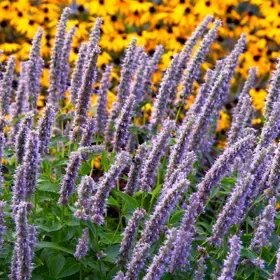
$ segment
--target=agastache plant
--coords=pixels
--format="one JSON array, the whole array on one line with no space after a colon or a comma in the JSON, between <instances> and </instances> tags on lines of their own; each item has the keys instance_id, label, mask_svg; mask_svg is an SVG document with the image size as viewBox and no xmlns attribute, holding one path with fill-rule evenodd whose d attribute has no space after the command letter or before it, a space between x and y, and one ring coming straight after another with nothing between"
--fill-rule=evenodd
<instances>
[{"instance_id":1,"label":"agastache plant","mask_svg":"<svg viewBox=\"0 0 280 280\"><path fill-rule=\"evenodd\" d=\"M76 250L74 254L75 258L79 260L86 256L87 253L89 249L89 232L88 228L85 228L82 232L82 234L80 238L76 247Z\"/></svg>"}]
</instances>

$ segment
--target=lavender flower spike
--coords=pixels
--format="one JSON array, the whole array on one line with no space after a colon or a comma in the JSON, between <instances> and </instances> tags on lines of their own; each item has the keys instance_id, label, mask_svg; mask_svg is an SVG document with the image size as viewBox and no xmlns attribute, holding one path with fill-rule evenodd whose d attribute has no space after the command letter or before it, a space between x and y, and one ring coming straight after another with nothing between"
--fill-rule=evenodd
<instances>
[{"instance_id":1,"label":"lavender flower spike","mask_svg":"<svg viewBox=\"0 0 280 280\"><path fill-rule=\"evenodd\" d=\"M170 260L171 252L172 254L173 245L177 232L174 228L169 231L167 238L165 242L160 248L158 254L154 257L153 261L148 269L147 268L147 273L143 280L160 280L166 271Z\"/></svg>"},{"instance_id":2,"label":"lavender flower spike","mask_svg":"<svg viewBox=\"0 0 280 280\"><path fill-rule=\"evenodd\" d=\"M65 40L66 29L66 25L71 11L71 9L67 7L68 8L64 8L63 12L57 25L57 32L55 36L54 45L51 57L50 70L50 74L49 78L50 82L50 86L48 90L48 94L49 94L48 98L49 103L54 104L52 105L57 106L58 95L61 89L60 88L60 77L61 71L62 53Z\"/></svg>"},{"instance_id":3,"label":"lavender flower spike","mask_svg":"<svg viewBox=\"0 0 280 280\"><path fill-rule=\"evenodd\" d=\"M17 133L15 144L15 152L17 161L19 164L22 163L25 151L25 147L28 135L32 127L33 117L33 113L27 113L25 117L20 123L18 134Z\"/></svg>"},{"instance_id":4,"label":"lavender flower spike","mask_svg":"<svg viewBox=\"0 0 280 280\"><path fill-rule=\"evenodd\" d=\"M55 109L53 105L49 104L47 104L44 109L43 113L39 121L38 125L38 129L37 129L39 133L40 147L39 152L40 150L41 155L44 155L47 151L49 142L51 137L52 128L53 122L54 124L55 113Z\"/></svg>"},{"instance_id":5,"label":"lavender flower spike","mask_svg":"<svg viewBox=\"0 0 280 280\"><path fill-rule=\"evenodd\" d=\"M112 70L112 65L107 65L106 68L101 80L99 89L97 95L98 95L98 99L96 107L96 115L97 131L99 134L104 135L105 130L107 122L107 114L106 110L107 104L107 95L110 85L110 77Z\"/></svg>"},{"instance_id":6,"label":"lavender flower spike","mask_svg":"<svg viewBox=\"0 0 280 280\"><path fill-rule=\"evenodd\" d=\"M59 98L61 99L64 97L64 93L67 91L68 87L70 70L69 60L69 56L70 54L72 41L76 30L76 27L72 27L70 31L68 32L66 38L65 36L65 41L63 47L61 56L60 75L60 79L59 83L60 83L59 87L60 91L59 94L60 94Z\"/></svg>"},{"instance_id":7,"label":"lavender flower spike","mask_svg":"<svg viewBox=\"0 0 280 280\"><path fill-rule=\"evenodd\" d=\"M145 161L145 162L142 173L141 188L142 191L150 191L152 186L154 182L158 167L160 163L160 160L165 151L170 139L172 131L173 130L175 126L175 122L171 120L167 119L164 124L162 130L152 141L153 144L152 149Z\"/></svg>"},{"instance_id":8,"label":"lavender flower spike","mask_svg":"<svg viewBox=\"0 0 280 280\"><path fill-rule=\"evenodd\" d=\"M15 63L15 57L11 55L8 61L4 75L0 85L0 96L1 114L4 115L8 115L9 113L9 109L11 100L12 86L12 82L14 73Z\"/></svg>"},{"instance_id":9,"label":"lavender flower spike","mask_svg":"<svg viewBox=\"0 0 280 280\"><path fill-rule=\"evenodd\" d=\"M66 173L63 178L60 193L59 203L62 204L67 204L68 202L69 197L73 194L75 187L75 183L78 173L81 161L81 157L80 152L71 152L66 171Z\"/></svg>"},{"instance_id":10,"label":"lavender flower spike","mask_svg":"<svg viewBox=\"0 0 280 280\"><path fill-rule=\"evenodd\" d=\"M85 66L86 60L87 49L87 45L86 43L82 43L79 49L78 57L76 61L73 73L71 78L71 82L70 93L71 103L75 105L78 97L78 92L80 88L82 83L83 69L84 64Z\"/></svg>"},{"instance_id":11,"label":"lavender flower spike","mask_svg":"<svg viewBox=\"0 0 280 280\"><path fill-rule=\"evenodd\" d=\"M277 260L276 264L275 269L272 276L269 280L279 280L280 278L280 247L278 250L277 256Z\"/></svg>"},{"instance_id":12,"label":"lavender flower spike","mask_svg":"<svg viewBox=\"0 0 280 280\"><path fill-rule=\"evenodd\" d=\"M25 170L25 175L27 179L26 184L26 197L30 197L35 191L35 190L37 183L38 173L40 160L39 147L40 143L39 136L38 132L33 130L29 132L25 148L25 152L23 160L23 162Z\"/></svg>"},{"instance_id":13,"label":"lavender flower spike","mask_svg":"<svg viewBox=\"0 0 280 280\"><path fill-rule=\"evenodd\" d=\"M3 187L3 183L4 179L2 173L2 160L4 152L4 148L6 141L4 132L0 132L0 194L1 192Z\"/></svg>"},{"instance_id":14,"label":"lavender flower spike","mask_svg":"<svg viewBox=\"0 0 280 280\"><path fill-rule=\"evenodd\" d=\"M89 249L89 232L88 228L84 228L86 229L83 229L82 235L78 242L77 247L76 245L76 250L74 254L74 256L77 260L81 260L84 256L85 257Z\"/></svg>"},{"instance_id":15,"label":"lavender flower spike","mask_svg":"<svg viewBox=\"0 0 280 280\"><path fill-rule=\"evenodd\" d=\"M133 246L133 244L135 240L139 224L146 214L146 213L145 209L139 209L139 208L134 211L133 215L130 219L126 228L125 229L124 236L121 243L119 257L117 262L119 265L124 264L126 264L130 257Z\"/></svg>"},{"instance_id":16,"label":"lavender flower spike","mask_svg":"<svg viewBox=\"0 0 280 280\"><path fill-rule=\"evenodd\" d=\"M91 54L90 61L89 59L88 65L84 74L82 84L78 94L78 99L75 108L75 116L73 122L72 129L73 129L71 137L71 142L75 142L76 138L81 135L82 131L82 129L86 127L87 123L89 103L92 90L92 84L94 83L96 74L96 64L98 57L99 52L100 54L100 48L96 47Z\"/></svg>"},{"instance_id":17,"label":"lavender flower spike","mask_svg":"<svg viewBox=\"0 0 280 280\"><path fill-rule=\"evenodd\" d=\"M229 244L230 242L230 250L226 259L224 262L224 266L221 274L218 280L233 280L235 273L236 268L240 257L241 246L241 242L239 237L236 235L235 235L230 239Z\"/></svg>"},{"instance_id":18,"label":"lavender flower spike","mask_svg":"<svg viewBox=\"0 0 280 280\"><path fill-rule=\"evenodd\" d=\"M196 80L199 74L199 69L204 60L206 55L210 48L210 46L216 38L218 29L222 24L220 20L216 20L213 27L204 38L201 43L198 49L191 60L190 61L188 65L186 74L184 75L182 83L183 83L183 88L181 92L179 93L181 102L183 102L184 99L188 98L191 93L194 81Z\"/></svg>"},{"instance_id":19,"label":"lavender flower spike","mask_svg":"<svg viewBox=\"0 0 280 280\"><path fill-rule=\"evenodd\" d=\"M30 233L30 226L28 223L28 216L27 218L29 207L30 209L30 204L26 202L20 202L17 213L15 218L16 230L16 240L12 260L11 269L11 273L9 276L10 279L25 279L27 280L31 278L31 274L33 267L32 261L33 255L33 251L31 250L34 246L32 243L33 240L30 240L31 236L33 238Z\"/></svg>"},{"instance_id":20,"label":"lavender flower spike","mask_svg":"<svg viewBox=\"0 0 280 280\"><path fill-rule=\"evenodd\" d=\"M254 237L251 241L249 248L259 253L262 248L263 247L268 245L269 243L269 238L270 238L275 227L274 222L275 217L276 213L276 198L274 197L270 199L269 203L265 208L259 218L258 216L259 223L258 221L257 229L254 235Z\"/></svg>"},{"instance_id":21,"label":"lavender flower spike","mask_svg":"<svg viewBox=\"0 0 280 280\"><path fill-rule=\"evenodd\" d=\"M41 58L40 59L41 43L43 35L43 29L40 27L37 32L32 42L32 45L29 57L27 72L27 81L28 96L30 104L32 110L36 110L37 108L37 104L38 96L40 89L40 77L42 73L43 67L43 62Z\"/></svg>"},{"instance_id":22,"label":"lavender flower spike","mask_svg":"<svg viewBox=\"0 0 280 280\"><path fill-rule=\"evenodd\" d=\"M129 134L129 127L131 124L131 120L132 118L135 101L135 95L131 94L130 94L126 101L126 102L117 121L116 125L116 129L113 142L114 150L117 151L117 152L126 147Z\"/></svg>"},{"instance_id":23,"label":"lavender flower spike","mask_svg":"<svg viewBox=\"0 0 280 280\"><path fill-rule=\"evenodd\" d=\"M6 226L4 224L4 214L5 216L4 211L6 206L6 202L2 200L1 202L0 200L0 251L2 250L2 246L4 242L4 234L6 230Z\"/></svg>"},{"instance_id":24,"label":"lavender flower spike","mask_svg":"<svg viewBox=\"0 0 280 280\"><path fill-rule=\"evenodd\" d=\"M129 163L130 157L129 159L129 154L127 152L121 151L116 157L113 164L98 185L99 185L98 189L95 195L92 199L92 214L93 212L92 221L95 223L100 225L103 224L104 220L104 216L106 209L106 202L108 198L110 192L115 186L118 179L126 165Z\"/></svg>"}]
</instances>

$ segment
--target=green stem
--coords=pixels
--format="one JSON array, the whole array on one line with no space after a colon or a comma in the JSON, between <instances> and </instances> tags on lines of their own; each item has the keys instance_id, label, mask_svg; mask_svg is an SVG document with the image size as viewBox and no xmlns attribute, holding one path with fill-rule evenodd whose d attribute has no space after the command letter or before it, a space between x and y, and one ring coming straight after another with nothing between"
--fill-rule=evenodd
<instances>
[{"instance_id":1,"label":"green stem","mask_svg":"<svg viewBox=\"0 0 280 280\"><path fill-rule=\"evenodd\" d=\"M180 107L178 109L176 116L175 122L177 123L179 119L182 108L183 105L180 105Z\"/></svg>"}]
</instances>

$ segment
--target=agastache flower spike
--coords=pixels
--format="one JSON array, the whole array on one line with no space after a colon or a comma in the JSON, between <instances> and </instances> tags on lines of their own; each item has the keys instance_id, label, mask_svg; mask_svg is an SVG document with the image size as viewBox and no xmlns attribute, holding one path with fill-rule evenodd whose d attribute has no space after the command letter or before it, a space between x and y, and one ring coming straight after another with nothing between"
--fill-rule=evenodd
<instances>
[{"instance_id":1,"label":"agastache flower spike","mask_svg":"<svg viewBox=\"0 0 280 280\"><path fill-rule=\"evenodd\" d=\"M87 123L87 127L84 130L82 134L82 138L80 143L80 147L84 147L89 146L92 144L92 138L95 133L97 128L96 125L96 119L94 118L89 118Z\"/></svg>"},{"instance_id":2,"label":"agastache flower spike","mask_svg":"<svg viewBox=\"0 0 280 280\"><path fill-rule=\"evenodd\" d=\"M124 280L124 273L121 271L119 271L115 277L114 276L113 280Z\"/></svg>"},{"instance_id":3,"label":"agastache flower spike","mask_svg":"<svg viewBox=\"0 0 280 280\"><path fill-rule=\"evenodd\" d=\"M177 165L180 164L183 158L188 144L189 136L192 130L192 128L195 122L195 116L191 115L193 116L188 116L188 120L187 121L182 123L182 124L178 130L178 134L176 137L176 141L175 145L171 148L170 157L169 155L168 165L165 177L168 178L173 173L176 168Z\"/></svg>"},{"instance_id":4,"label":"agastache flower spike","mask_svg":"<svg viewBox=\"0 0 280 280\"><path fill-rule=\"evenodd\" d=\"M124 280L133 280L138 279L138 276L140 272L144 265L145 260L148 254L150 247L151 246L147 243L143 244L141 244L141 249L135 251L132 256L130 263L128 265L128 269L125 275Z\"/></svg>"},{"instance_id":5,"label":"agastache flower spike","mask_svg":"<svg viewBox=\"0 0 280 280\"><path fill-rule=\"evenodd\" d=\"M267 196L268 197L278 196L279 192L279 188L278 188L280 180L280 143L279 143L276 150L275 154L272 161L271 168L269 171L268 183L267 181L261 183L265 184L264 189L265 187L265 193Z\"/></svg>"},{"instance_id":6,"label":"agastache flower spike","mask_svg":"<svg viewBox=\"0 0 280 280\"><path fill-rule=\"evenodd\" d=\"M25 153L23 158L23 162L25 170L25 175L27 179L26 182L26 197L30 197L33 193L34 194L37 183L39 166L40 158L39 149L40 145L39 134L38 132L33 130L29 132L25 148Z\"/></svg>"},{"instance_id":7,"label":"agastache flower spike","mask_svg":"<svg viewBox=\"0 0 280 280\"><path fill-rule=\"evenodd\" d=\"M130 95L126 101L119 117L116 124L116 130L114 134L113 144L115 152L116 150L117 152L126 147L129 134L129 127L131 124L131 120L132 118L135 101L135 95L131 94Z\"/></svg>"},{"instance_id":8,"label":"agastache flower spike","mask_svg":"<svg viewBox=\"0 0 280 280\"><path fill-rule=\"evenodd\" d=\"M96 107L96 116L97 132L102 135L104 135L105 130L107 122L107 113L106 109L107 105L107 97L108 91L110 87L110 76L112 71L112 67L111 65L107 65L104 73L103 74L98 91L97 96L98 94L98 99Z\"/></svg>"},{"instance_id":9,"label":"agastache flower spike","mask_svg":"<svg viewBox=\"0 0 280 280\"><path fill-rule=\"evenodd\" d=\"M120 80L119 84L117 88L117 99L115 103L114 103L110 113L105 132L105 140L106 144L110 143L112 139L114 130L114 125L118 115L120 112L125 101L127 97L130 92L130 88L133 74L134 74L132 64L133 66L134 58L134 54L136 49L136 45L137 39L133 38L128 47L125 54L124 61L122 65Z\"/></svg>"},{"instance_id":10,"label":"agastache flower spike","mask_svg":"<svg viewBox=\"0 0 280 280\"><path fill-rule=\"evenodd\" d=\"M171 62L164 75L160 84L160 88L158 93L156 99L150 122L149 129L150 131L154 132L156 131L159 124L161 124L161 123L164 118L166 111L167 106L169 99L175 88L175 79L173 78L177 70L177 67L179 56L177 53L173 58Z\"/></svg>"},{"instance_id":11,"label":"agastache flower spike","mask_svg":"<svg viewBox=\"0 0 280 280\"><path fill-rule=\"evenodd\" d=\"M132 85L132 94L134 94L136 98L137 103L141 102L143 99L145 91L145 72L147 64L147 61L148 57L146 53L143 53L139 60L139 65L136 72L133 84Z\"/></svg>"},{"instance_id":12,"label":"agastache flower spike","mask_svg":"<svg viewBox=\"0 0 280 280\"><path fill-rule=\"evenodd\" d=\"M146 69L144 73L145 75L145 79L144 90L149 91L151 85L151 81L153 73L157 70L161 57L164 51L164 49L162 45L157 45L154 53L151 59L149 60L148 60Z\"/></svg>"},{"instance_id":13,"label":"agastache flower spike","mask_svg":"<svg viewBox=\"0 0 280 280\"><path fill-rule=\"evenodd\" d=\"M30 129L31 131L33 120L33 113L28 113L22 121L20 122L19 131L16 137L15 148L15 153L17 161L19 164L22 163L25 151L25 146Z\"/></svg>"},{"instance_id":14,"label":"agastache flower spike","mask_svg":"<svg viewBox=\"0 0 280 280\"><path fill-rule=\"evenodd\" d=\"M132 256L131 261L128 265L128 268L125 279L130 280L136 279L141 270L144 266L148 251L149 247L156 241L159 239L160 235L159 235L163 228L164 223L165 223L178 202L182 195L187 189L189 183L186 179L182 178L181 179L172 189L169 189L163 199L157 204L155 209L150 218L146 223L145 228L142 234L141 238L136 245L133 252Z\"/></svg>"},{"instance_id":15,"label":"agastache flower spike","mask_svg":"<svg viewBox=\"0 0 280 280\"><path fill-rule=\"evenodd\" d=\"M93 212L92 221L95 223L101 225L104 221L104 216L106 209L106 202L109 196L110 191L114 188L119 177L126 166L129 162L130 158L127 152L121 151L116 157L112 165L109 170L104 176L98 184L98 189L96 193L92 199L92 214Z\"/></svg>"},{"instance_id":16,"label":"agastache flower spike","mask_svg":"<svg viewBox=\"0 0 280 280\"><path fill-rule=\"evenodd\" d=\"M248 78L240 95L239 100L236 107L234 111L232 123L229 133L229 138L228 145L232 145L234 143L239 139L248 123L251 113L252 109L251 102L252 102L251 98L249 94L250 89L254 86L256 78L256 68L251 67L249 71L249 75Z\"/></svg>"},{"instance_id":17,"label":"agastache flower spike","mask_svg":"<svg viewBox=\"0 0 280 280\"><path fill-rule=\"evenodd\" d=\"M30 103L31 109L36 111L37 109L37 105L38 95L40 91L40 77L42 73L43 69L43 60L40 58L41 44L42 39L43 35L43 30L40 26L32 42L32 46L30 52L27 71L27 80L28 98Z\"/></svg>"},{"instance_id":18,"label":"agastache flower spike","mask_svg":"<svg viewBox=\"0 0 280 280\"><path fill-rule=\"evenodd\" d=\"M11 107L10 114L12 118L13 119L24 113L28 107L27 100L28 100L27 89L27 80L26 82L27 77L27 73L28 66L30 62L21 62L20 69L20 75L18 84L18 88L15 94L15 102L12 103Z\"/></svg>"},{"instance_id":19,"label":"agastache flower spike","mask_svg":"<svg viewBox=\"0 0 280 280\"><path fill-rule=\"evenodd\" d=\"M233 280L235 273L236 268L239 261L241 248L241 243L240 238L236 235L235 235L230 239L229 244L230 242L230 249L227 257L225 261L224 260L224 264L221 275L219 276L218 280Z\"/></svg>"},{"instance_id":20,"label":"agastache flower spike","mask_svg":"<svg viewBox=\"0 0 280 280\"><path fill-rule=\"evenodd\" d=\"M267 205L258 219L258 222L257 229L252 240L250 244L249 249L253 250L259 253L262 248L263 247L268 245L269 244L269 240L275 227L274 222L275 217L276 213L276 199L274 196L269 202L269 204Z\"/></svg>"},{"instance_id":21,"label":"agastache flower spike","mask_svg":"<svg viewBox=\"0 0 280 280\"><path fill-rule=\"evenodd\" d=\"M0 200L0 251L2 250L2 246L4 242L4 234L6 230L6 226L4 224L4 214L5 216L4 211L6 206L6 202L2 200L1 202Z\"/></svg>"},{"instance_id":22,"label":"agastache flower spike","mask_svg":"<svg viewBox=\"0 0 280 280\"><path fill-rule=\"evenodd\" d=\"M202 247L198 247L197 250L201 254L197 262L197 268L194 274L194 280L204 280L205 276L205 272L206 268L205 262L208 257L207 251L203 248Z\"/></svg>"},{"instance_id":23,"label":"agastache flower spike","mask_svg":"<svg viewBox=\"0 0 280 280\"><path fill-rule=\"evenodd\" d=\"M4 115L8 115L9 113L9 109L11 100L12 86L12 82L14 74L14 69L16 64L14 56L10 56L8 61L7 64L5 72L2 80L0 84L0 94L1 114Z\"/></svg>"},{"instance_id":24,"label":"agastache flower spike","mask_svg":"<svg viewBox=\"0 0 280 280\"><path fill-rule=\"evenodd\" d=\"M134 211L133 215L129 220L127 227L125 229L123 238L120 247L120 252L119 257L117 262L119 264L117 265L126 264L128 260L129 260L136 236L139 224L143 219L145 217L146 213L145 209L139 209L139 208Z\"/></svg>"},{"instance_id":25,"label":"agastache flower spike","mask_svg":"<svg viewBox=\"0 0 280 280\"><path fill-rule=\"evenodd\" d=\"M98 17L97 16L93 29L91 31L89 40L87 44L87 53L90 54L92 53L95 47L97 47L98 43L100 39L101 31L101 27L103 23L102 19Z\"/></svg>"},{"instance_id":26,"label":"agastache flower spike","mask_svg":"<svg viewBox=\"0 0 280 280\"><path fill-rule=\"evenodd\" d=\"M77 260L81 260L84 256L85 257L89 249L89 232L88 228L84 228L86 229L83 229L81 238L80 238L76 247L76 252L75 250L74 256Z\"/></svg>"},{"instance_id":27,"label":"agastache flower spike","mask_svg":"<svg viewBox=\"0 0 280 280\"><path fill-rule=\"evenodd\" d=\"M175 126L175 122L171 120L167 119L165 122L161 132L152 140L152 147L151 151L146 159L144 164L143 167L141 183L141 190L144 191L150 191L155 179L156 174L160 163L160 160L165 151L170 139L172 131L173 130Z\"/></svg>"},{"instance_id":28,"label":"agastache flower spike","mask_svg":"<svg viewBox=\"0 0 280 280\"><path fill-rule=\"evenodd\" d=\"M14 179L14 184L12 188L13 192L12 201L12 207L11 205L13 216L15 216L19 206L20 202L24 201L26 197L26 180L25 169L24 165L19 165L16 170L15 172Z\"/></svg>"},{"instance_id":29,"label":"agastache flower spike","mask_svg":"<svg viewBox=\"0 0 280 280\"><path fill-rule=\"evenodd\" d=\"M229 173L231 167L234 162L236 157L240 156L245 153L245 151L253 147L254 141L254 137L250 135L239 141L231 147L226 149L220 157L216 160L214 164L206 174L203 180L198 186L198 191L191 195L189 205L188 205L182 220L178 234L180 237L179 243L184 245L176 247L173 256L170 271L174 271L176 269L181 269L186 266L190 248L192 239L195 232L195 227L196 217L203 211L204 205L208 198L211 190L213 186L217 185L222 178L228 171Z\"/></svg>"},{"instance_id":30,"label":"agastache flower spike","mask_svg":"<svg viewBox=\"0 0 280 280\"><path fill-rule=\"evenodd\" d=\"M86 43L82 43L79 49L78 57L76 61L75 65L71 79L71 83L70 92L71 103L75 105L78 97L78 93L80 88L82 84L82 79L84 71L82 70L84 70L83 66L85 65L86 61L87 48L87 44Z\"/></svg>"},{"instance_id":31,"label":"agastache flower spike","mask_svg":"<svg viewBox=\"0 0 280 280\"><path fill-rule=\"evenodd\" d=\"M177 75L178 79L177 83L179 83L187 64L191 56L191 54L196 44L199 39L207 29L208 24L213 21L213 16L209 15L207 15L204 19L197 27L195 30L188 39L185 44L182 51L181 50L178 66L178 73Z\"/></svg>"},{"instance_id":32,"label":"agastache flower spike","mask_svg":"<svg viewBox=\"0 0 280 280\"><path fill-rule=\"evenodd\" d=\"M61 56L60 75L60 79L59 84L60 82L59 91L60 89L59 96L60 94L59 98L62 99L64 96L64 94L68 88L69 79L70 69L69 60L69 56L70 54L72 41L76 30L76 27L72 27L70 31L68 32L66 38L65 36L65 41L63 47Z\"/></svg>"},{"instance_id":33,"label":"agastache flower spike","mask_svg":"<svg viewBox=\"0 0 280 280\"><path fill-rule=\"evenodd\" d=\"M54 45L51 57L50 70L50 77L49 75L50 85L48 91L49 97L48 95L49 102L55 106L57 106L58 95L61 89L60 88L60 79L61 71L62 53L65 40L66 28L67 23L71 10L71 9L67 7L68 8L64 8L63 12L57 25L57 32L55 36Z\"/></svg>"},{"instance_id":34,"label":"agastache flower spike","mask_svg":"<svg viewBox=\"0 0 280 280\"><path fill-rule=\"evenodd\" d=\"M76 138L81 135L82 129L83 128L85 128L87 123L89 103L92 90L92 84L94 83L96 74L96 64L98 57L99 52L100 54L100 48L96 47L91 54L91 56L87 67L83 77L83 81L80 89L78 95L78 99L75 108L75 116L74 118L72 127L73 129L71 137L70 137L72 142L75 142Z\"/></svg>"},{"instance_id":35,"label":"agastache flower spike","mask_svg":"<svg viewBox=\"0 0 280 280\"><path fill-rule=\"evenodd\" d=\"M143 280L160 280L166 271L168 267L169 261L170 263L170 258L173 248L173 244L176 237L177 232L174 228L170 230L169 231L167 237L167 238L164 243L160 248L158 253L154 258L151 264L147 270L147 273Z\"/></svg>"},{"instance_id":36,"label":"agastache flower spike","mask_svg":"<svg viewBox=\"0 0 280 280\"><path fill-rule=\"evenodd\" d=\"M280 278L280 247L278 248L277 259L275 269L272 276L269 280L279 280Z\"/></svg>"},{"instance_id":37,"label":"agastache flower spike","mask_svg":"<svg viewBox=\"0 0 280 280\"><path fill-rule=\"evenodd\" d=\"M11 268L11 273L9 276L10 279L26 279L26 280L30 279L33 268L32 260L33 256L33 252L32 250L34 246L32 243L31 237L34 239L30 234L30 226L28 223L28 216L27 218L29 207L30 209L30 204L26 202L20 202L17 213L15 217L16 231L16 240L13 253Z\"/></svg>"},{"instance_id":38,"label":"agastache flower spike","mask_svg":"<svg viewBox=\"0 0 280 280\"><path fill-rule=\"evenodd\" d=\"M190 61L188 65L186 74L184 75L182 83L183 83L183 88L181 92L179 93L181 102L183 103L184 99L188 98L192 91L194 81L196 80L199 74L199 69L204 60L207 53L209 52L210 46L216 38L218 29L222 24L220 20L216 20L213 27L204 38L201 43L198 49L191 60Z\"/></svg>"},{"instance_id":39,"label":"agastache flower spike","mask_svg":"<svg viewBox=\"0 0 280 280\"><path fill-rule=\"evenodd\" d=\"M258 149L261 149L262 147L266 147L273 142L274 139L279 135L280 129L279 121L280 105L280 100L278 103L278 101L273 104L272 105L272 109L269 115L269 117L266 121L262 129L259 143L258 144Z\"/></svg>"},{"instance_id":40,"label":"agastache flower spike","mask_svg":"<svg viewBox=\"0 0 280 280\"><path fill-rule=\"evenodd\" d=\"M182 157L182 161L181 162L176 169L175 168L172 172L168 177L168 174L166 173L163 186L161 190L161 195L164 195L167 190L168 189L173 186L173 185L176 181L177 180L180 173L183 173L186 178L192 170L193 168L193 163L195 162L196 158L195 153L193 152L188 152Z\"/></svg>"},{"instance_id":41,"label":"agastache flower spike","mask_svg":"<svg viewBox=\"0 0 280 280\"><path fill-rule=\"evenodd\" d=\"M93 179L89 176L84 176L81 181L80 185L79 185L77 190L78 196L78 200L76 204L74 204L80 208L80 209L76 211L75 216L79 218L84 220L89 219L89 216L92 205L91 199L90 199L92 195L96 192L97 188L97 186Z\"/></svg>"},{"instance_id":42,"label":"agastache flower spike","mask_svg":"<svg viewBox=\"0 0 280 280\"><path fill-rule=\"evenodd\" d=\"M280 58L279 60L278 58L276 71L273 72L273 75L270 82L270 86L268 90L268 93L267 98L265 104L265 114L264 114L267 119L269 118L273 110L273 104L280 101L279 97L280 79Z\"/></svg>"},{"instance_id":43,"label":"agastache flower spike","mask_svg":"<svg viewBox=\"0 0 280 280\"><path fill-rule=\"evenodd\" d=\"M134 158L133 158L128 177L127 183L124 189L124 192L132 196L140 185L140 177L145 157L147 152L147 148L146 144L142 144L138 149Z\"/></svg>"},{"instance_id":44,"label":"agastache flower spike","mask_svg":"<svg viewBox=\"0 0 280 280\"><path fill-rule=\"evenodd\" d=\"M233 224L238 224L243 217L244 213L246 213L246 209L248 206L250 197L252 196L252 188L257 186L257 184L260 180L259 177L263 172L263 163L268 150L264 149L261 152L256 154L254 158L250 168L245 178L238 181L236 186L228 199L227 203L224 206L213 228L213 236L209 238L210 242L214 245L219 246L223 240L224 236Z\"/></svg>"},{"instance_id":45,"label":"agastache flower spike","mask_svg":"<svg viewBox=\"0 0 280 280\"><path fill-rule=\"evenodd\" d=\"M81 162L81 157L80 152L71 152L66 171L66 173L63 178L60 193L59 203L62 204L67 204L68 202L69 197L73 194L75 187L76 178L77 178Z\"/></svg>"},{"instance_id":46,"label":"agastache flower spike","mask_svg":"<svg viewBox=\"0 0 280 280\"><path fill-rule=\"evenodd\" d=\"M39 120L37 129L39 133L40 146L39 150L41 155L43 155L47 152L50 139L51 138L52 126L54 122L55 114L55 109L53 105L49 104L47 104L44 109L41 117Z\"/></svg>"},{"instance_id":47,"label":"agastache flower spike","mask_svg":"<svg viewBox=\"0 0 280 280\"><path fill-rule=\"evenodd\" d=\"M98 154L105 150L105 146L101 144L102 145L96 145L81 147L78 149L78 151L81 155L83 159L87 158L89 155L94 154Z\"/></svg>"}]
</instances>

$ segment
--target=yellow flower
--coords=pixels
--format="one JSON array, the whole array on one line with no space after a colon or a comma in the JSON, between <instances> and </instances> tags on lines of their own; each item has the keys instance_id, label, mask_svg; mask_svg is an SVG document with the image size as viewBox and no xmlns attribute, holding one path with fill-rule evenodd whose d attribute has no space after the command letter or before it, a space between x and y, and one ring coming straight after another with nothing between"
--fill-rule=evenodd
<instances>
[{"instance_id":1,"label":"yellow flower","mask_svg":"<svg viewBox=\"0 0 280 280\"><path fill-rule=\"evenodd\" d=\"M218 124L216 131L219 132L223 130L227 130L230 126L230 120L229 116L226 112L221 110L219 113L219 117Z\"/></svg>"},{"instance_id":2,"label":"yellow flower","mask_svg":"<svg viewBox=\"0 0 280 280\"><path fill-rule=\"evenodd\" d=\"M254 106L256 110L260 110L263 114L264 109L264 105L267 94L267 92L263 89L251 89L250 92L251 98L252 96L253 106Z\"/></svg>"}]
</instances>

